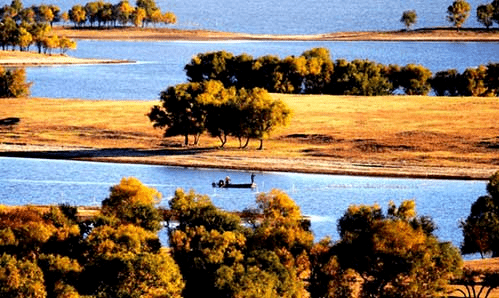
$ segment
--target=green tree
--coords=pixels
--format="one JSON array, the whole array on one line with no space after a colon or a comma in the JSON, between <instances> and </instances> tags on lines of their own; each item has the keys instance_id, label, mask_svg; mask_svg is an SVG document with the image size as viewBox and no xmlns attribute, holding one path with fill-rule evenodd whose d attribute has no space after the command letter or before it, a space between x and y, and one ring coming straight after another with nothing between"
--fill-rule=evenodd
<instances>
[{"instance_id":1,"label":"green tree","mask_svg":"<svg viewBox=\"0 0 499 298\"><path fill-rule=\"evenodd\" d=\"M451 70L441 71L436 73L434 77L430 79L431 86L437 96L456 96L461 95L460 92L462 78L456 69L449 69Z\"/></svg>"},{"instance_id":2,"label":"green tree","mask_svg":"<svg viewBox=\"0 0 499 298\"><path fill-rule=\"evenodd\" d=\"M223 83L225 87L233 86L236 80L231 68L234 57L231 53L224 51L220 51L216 52L212 52L201 54L199 54L191 59L190 63L185 66L186 74L190 82L201 82L211 80L217 80Z\"/></svg>"},{"instance_id":3,"label":"green tree","mask_svg":"<svg viewBox=\"0 0 499 298\"><path fill-rule=\"evenodd\" d=\"M485 81L485 86L487 87L488 91L489 92L497 96L499 93L499 63L489 63L487 66Z\"/></svg>"},{"instance_id":4,"label":"green tree","mask_svg":"<svg viewBox=\"0 0 499 298\"><path fill-rule=\"evenodd\" d=\"M407 11L404 11L400 20L405 26L407 30L411 30L410 29L417 21L417 15L415 10L411 10Z\"/></svg>"},{"instance_id":5,"label":"green tree","mask_svg":"<svg viewBox=\"0 0 499 298\"><path fill-rule=\"evenodd\" d=\"M479 197L472 205L469 216L461 223L461 227L464 238L461 248L462 254L480 253L483 258L487 253L495 257L499 254L499 172L496 173L490 177L487 186L488 195Z\"/></svg>"},{"instance_id":6,"label":"green tree","mask_svg":"<svg viewBox=\"0 0 499 298\"><path fill-rule=\"evenodd\" d=\"M384 65L366 60L355 60L350 62L340 59L336 61L331 87L331 92L334 94L357 95L370 96L391 94L394 88L388 77L386 68Z\"/></svg>"},{"instance_id":7,"label":"green tree","mask_svg":"<svg viewBox=\"0 0 499 298\"><path fill-rule=\"evenodd\" d=\"M494 11L494 6L491 4L482 4L477 7L477 21L482 24L488 29L493 25Z\"/></svg>"},{"instance_id":8,"label":"green tree","mask_svg":"<svg viewBox=\"0 0 499 298\"><path fill-rule=\"evenodd\" d=\"M321 242L314 250L313 260L320 261L313 264L314 277L311 289L322 296L327 297L332 297L339 292L348 294L359 290L358 297L432 297L442 294L448 281L463 265L458 251L448 242L439 242L428 227L433 225L423 224L428 220L416 217L414 201L405 201L398 207L392 203L386 216L379 206L350 206L338 222L340 240L336 243Z\"/></svg>"},{"instance_id":9,"label":"green tree","mask_svg":"<svg viewBox=\"0 0 499 298\"><path fill-rule=\"evenodd\" d=\"M204 85L201 83L184 83L176 86L167 88L167 90L161 92L160 97L162 104L161 106L155 105L148 115L150 120L154 123L154 127L165 128L165 137L175 136L180 135L184 135L184 145L189 145L189 135L194 135L194 144L197 145L201 134L206 130L206 119L207 115L206 110L197 100L198 96L203 93Z\"/></svg>"},{"instance_id":10,"label":"green tree","mask_svg":"<svg viewBox=\"0 0 499 298\"><path fill-rule=\"evenodd\" d=\"M100 2L90 2L86 3L84 9L86 18L90 24L91 27L93 27L93 24L98 21L98 14L103 4L101 0ZM100 27L100 22L99 25Z\"/></svg>"},{"instance_id":11,"label":"green tree","mask_svg":"<svg viewBox=\"0 0 499 298\"><path fill-rule=\"evenodd\" d=\"M448 7L447 11L448 17L447 15L447 20L451 23L459 30L468 17L470 12L471 8L470 4L464 0L456 0Z\"/></svg>"},{"instance_id":12,"label":"green tree","mask_svg":"<svg viewBox=\"0 0 499 298\"><path fill-rule=\"evenodd\" d=\"M240 135L248 138L246 139L255 138L260 141L259 151L263 149L263 140L269 136L278 126L286 126L290 120L292 112L282 100L274 100L266 90L261 88L254 88L250 90L241 89L238 93L238 97L240 102L241 113L242 117L241 120L242 129L240 129Z\"/></svg>"}]
</instances>

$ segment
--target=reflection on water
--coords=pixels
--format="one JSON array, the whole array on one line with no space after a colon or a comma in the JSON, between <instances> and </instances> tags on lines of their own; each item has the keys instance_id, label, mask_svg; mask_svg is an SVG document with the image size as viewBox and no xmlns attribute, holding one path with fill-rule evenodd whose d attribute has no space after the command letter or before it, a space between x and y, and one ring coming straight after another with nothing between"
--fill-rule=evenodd
<instances>
[{"instance_id":1,"label":"reflection on water","mask_svg":"<svg viewBox=\"0 0 499 298\"><path fill-rule=\"evenodd\" d=\"M449 240L458 246L462 238L458 225L460 220L467 216L472 203L480 196L486 193L484 181L455 181L420 179L396 179L268 172L256 173L256 182L258 186L257 190L241 189L220 189L211 187L211 183L227 176L235 183L250 182L250 172L209 169L200 169L142 165L8 158L0 158L0 167L2 171L0 178L0 203L9 205L30 204L56 204L65 202L74 205L98 205L109 193L109 188L118 183L122 177L136 177L145 184L158 190L163 194L162 206L168 207L168 199L172 197L177 188L192 189L198 193L208 195L217 206L225 210L242 210L249 207L256 207L255 198L259 192L267 192L274 188L283 190L299 205L304 215L310 216L316 240L329 235L337 239L336 223L350 204L379 204L385 210L390 200L398 204L404 200L411 199L415 200L418 214L431 216L438 226L437 234L443 240Z\"/></svg>"}]
</instances>

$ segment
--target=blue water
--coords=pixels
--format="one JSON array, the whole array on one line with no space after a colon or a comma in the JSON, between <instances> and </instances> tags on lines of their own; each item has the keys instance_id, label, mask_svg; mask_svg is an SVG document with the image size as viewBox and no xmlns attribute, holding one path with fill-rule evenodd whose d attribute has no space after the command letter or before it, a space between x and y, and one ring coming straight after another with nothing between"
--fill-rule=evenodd
<instances>
[{"instance_id":1,"label":"blue water","mask_svg":"<svg viewBox=\"0 0 499 298\"><path fill-rule=\"evenodd\" d=\"M328 235L337 240L336 222L351 204L379 204L385 211L390 200L398 204L404 200L415 200L418 214L432 216L438 227L437 234L441 240L451 241L458 247L463 238L458 223L468 215L471 205L478 197L486 194L485 181L454 181L423 179L398 179L268 172L257 172L255 181L258 185L257 190L239 189L213 189L211 183L229 175L234 183L248 183L250 178L250 172L209 169L201 169L140 165L11 158L0 158L0 186L0 204L12 205L27 204L48 204L69 203L73 205L100 205L101 201L107 197L110 187L119 183L122 177L136 177L145 184L158 190L163 194L162 206L168 206L168 199L172 197L177 188L188 190L193 189L198 193L208 195L216 206L225 210L242 210L249 207L256 207L255 200L258 193L267 192L274 188L284 190L297 204L304 215L310 216L316 241Z\"/></svg>"},{"instance_id":2,"label":"blue water","mask_svg":"<svg viewBox=\"0 0 499 298\"><path fill-rule=\"evenodd\" d=\"M403 11L415 10L418 16L416 28L442 26L449 26L446 17L447 7L452 4L452 0L416 0L412 1L390 0L352 0L348 1L336 0L254 0L250 1L238 0L157 0L156 2L163 11L172 11L177 15L178 23L172 27L179 28L208 29L226 31L253 33L288 34L307 34L343 31L374 30L398 30L404 28L400 21ZM68 11L74 4L84 4L90 1L80 0L24 0L25 7L34 4L49 3L58 5L64 11ZM468 0L472 8L470 15L464 26L469 27L481 27L476 20L476 9L478 5L493 1ZM115 4L120 1L107 1Z\"/></svg>"},{"instance_id":3,"label":"blue water","mask_svg":"<svg viewBox=\"0 0 499 298\"><path fill-rule=\"evenodd\" d=\"M367 59L385 64L405 65L410 63L421 64L435 72L455 68L461 71L469 67L473 67L491 62L499 62L499 43L484 43L470 42L464 43L442 42L248 42L244 41L222 42L166 42L86 41L80 40L78 44L78 49L70 54L75 57L131 60L137 62L129 64L110 64L75 66L37 67L27 69L28 80L33 82L32 96L39 97L98 99L113 99L117 100L136 99L154 100L159 98L159 93L169 86L188 81L183 68L192 58L199 53L224 50L237 55L244 53L257 57L272 54L283 58L290 55L298 56L305 51L315 47L325 47L329 49L334 60L341 58L349 60L360 59Z\"/></svg>"}]
</instances>

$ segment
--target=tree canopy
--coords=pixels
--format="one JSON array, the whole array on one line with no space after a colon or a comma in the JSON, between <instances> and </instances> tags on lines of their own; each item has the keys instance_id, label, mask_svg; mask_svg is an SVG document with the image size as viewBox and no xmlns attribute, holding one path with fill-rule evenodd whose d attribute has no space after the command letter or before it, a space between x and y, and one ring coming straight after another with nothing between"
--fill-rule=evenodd
<instances>
[{"instance_id":1,"label":"tree canopy","mask_svg":"<svg viewBox=\"0 0 499 298\"><path fill-rule=\"evenodd\" d=\"M242 148L246 146L250 138L260 139L260 150L263 146L263 141L276 127L286 125L291 115L291 111L282 101L273 99L266 90L259 88L254 88L250 90L242 89L237 90L233 87L226 89L221 81L207 81L186 83L170 87L160 94L162 105L154 106L148 116L155 127L165 128L165 137L180 135L184 136L184 144L189 145L189 135L194 135L194 144L197 145L201 134L207 131L213 136L220 138L223 147L229 135L239 139L242 145L242 140L247 139Z\"/></svg>"},{"instance_id":2,"label":"tree canopy","mask_svg":"<svg viewBox=\"0 0 499 298\"><path fill-rule=\"evenodd\" d=\"M407 11L404 11L403 13L400 21L404 24L407 30L409 30L417 21L417 15L415 10L411 10Z\"/></svg>"},{"instance_id":3,"label":"tree canopy","mask_svg":"<svg viewBox=\"0 0 499 298\"><path fill-rule=\"evenodd\" d=\"M459 30L463 24L467 19L469 15L471 8L470 4L464 0L456 0L448 7L447 11L448 17L447 15L447 20L451 23Z\"/></svg>"},{"instance_id":4,"label":"tree canopy","mask_svg":"<svg viewBox=\"0 0 499 298\"><path fill-rule=\"evenodd\" d=\"M481 253L482 257L488 254L495 256L499 255L499 172L496 173L490 177L487 186L488 195L479 197L472 205L469 216L461 223L461 227L464 238L461 248L463 254Z\"/></svg>"}]
</instances>

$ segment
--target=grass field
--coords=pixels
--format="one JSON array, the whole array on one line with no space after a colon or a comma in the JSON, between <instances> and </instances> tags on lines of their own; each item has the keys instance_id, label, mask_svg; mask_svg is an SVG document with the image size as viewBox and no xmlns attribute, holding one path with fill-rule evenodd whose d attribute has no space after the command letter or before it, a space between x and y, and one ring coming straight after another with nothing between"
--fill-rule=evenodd
<instances>
[{"instance_id":1,"label":"grass field","mask_svg":"<svg viewBox=\"0 0 499 298\"><path fill-rule=\"evenodd\" d=\"M183 137L163 139L161 130L153 128L146 115L156 102L146 101L103 101L52 99L0 99L0 118L17 117L21 119L19 124L12 126L0 125L0 143L82 147L98 149L124 148L142 150L172 150L182 154L173 157L166 154L150 154L148 161L141 157L143 162L192 165L196 162L206 162L210 166L224 165L228 160L236 165L247 163L241 168L272 168L272 161L277 159L282 167L286 162L297 168L302 160L304 169L312 163L322 164L322 168L310 172L327 172L332 163L360 164L366 168L407 168L410 172L410 167L456 169L471 173L471 177L485 178L499 168L499 101L495 98L463 98L400 96L374 97L291 95L273 94L273 96L287 102L294 114L289 127L278 129L264 144L266 150L257 151L258 141L252 141L246 150L239 149L237 140L231 139L224 150L218 149L218 139L202 136L199 147L182 147ZM256 160L269 162L256 167Z\"/></svg>"}]
</instances>

